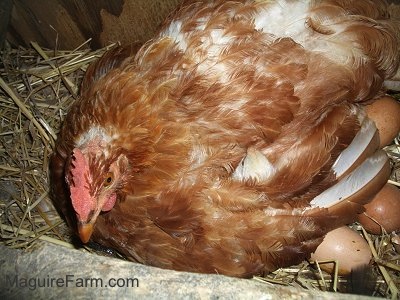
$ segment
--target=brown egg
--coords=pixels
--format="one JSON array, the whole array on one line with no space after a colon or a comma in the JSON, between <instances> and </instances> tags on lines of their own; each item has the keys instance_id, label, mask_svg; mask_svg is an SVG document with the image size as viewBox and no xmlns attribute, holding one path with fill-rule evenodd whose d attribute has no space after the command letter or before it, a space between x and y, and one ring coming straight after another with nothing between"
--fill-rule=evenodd
<instances>
[{"instance_id":1,"label":"brown egg","mask_svg":"<svg viewBox=\"0 0 400 300\"><path fill-rule=\"evenodd\" d=\"M336 260L338 263L338 271L339 275L345 275L350 273L352 269L368 264L372 257L371 251L365 239L355 231L346 226L334 230L328 233L321 244L318 247L315 252L311 254L311 259L319 262L329 260ZM334 265L333 263L320 263L320 268L330 273L333 271Z\"/></svg>"},{"instance_id":2,"label":"brown egg","mask_svg":"<svg viewBox=\"0 0 400 300\"><path fill-rule=\"evenodd\" d=\"M389 233L393 231L400 231L400 190L395 186L390 184L386 184L378 194L373 198L371 202L365 205L366 212L358 216L358 220L369 233L376 234L381 234L381 226ZM377 221L375 223L371 218L375 219Z\"/></svg>"},{"instance_id":3,"label":"brown egg","mask_svg":"<svg viewBox=\"0 0 400 300\"><path fill-rule=\"evenodd\" d=\"M380 137L380 146L381 148L391 143L400 131L400 103L393 98L389 96L384 96L374 101L372 104L365 106L368 117L374 121L379 131Z\"/></svg>"}]
</instances>

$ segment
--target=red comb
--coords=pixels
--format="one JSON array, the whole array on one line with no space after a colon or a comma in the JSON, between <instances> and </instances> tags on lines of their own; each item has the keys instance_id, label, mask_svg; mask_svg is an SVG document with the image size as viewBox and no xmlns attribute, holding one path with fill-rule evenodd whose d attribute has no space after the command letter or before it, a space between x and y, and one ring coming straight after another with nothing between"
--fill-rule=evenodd
<instances>
[{"instance_id":1,"label":"red comb","mask_svg":"<svg viewBox=\"0 0 400 300\"><path fill-rule=\"evenodd\" d=\"M79 216L79 218L83 221L87 220L89 214L93 207L89 189L90 180L89 171L89 166L85 157L80 149L76 148L73 151L70 171L72 176L72 182L70 183L70 187L71 199L73 207L75 211Z\"/></svg>"}]
</instances>

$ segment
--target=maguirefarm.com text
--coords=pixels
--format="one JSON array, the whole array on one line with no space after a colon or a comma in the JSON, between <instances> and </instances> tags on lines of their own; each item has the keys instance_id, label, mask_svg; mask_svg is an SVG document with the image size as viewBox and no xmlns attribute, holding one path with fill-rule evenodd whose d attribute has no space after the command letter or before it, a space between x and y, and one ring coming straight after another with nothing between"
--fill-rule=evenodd
<instances>
[{"instance_id":1,"label":"maguirefarm.com text","mask_svg":"<svg viewBox=\"0 0 400 300\"><path fill-rule=\"evenodd\" d=\"M78 277L72 274L68 274L63 277L54 277L48 276L40 278L41 277L21 277L18 275L6 275L4 280L7 287L27 288L31 290L35 290L39 288L72 287L99 288L103 287L120 288L134 288L139 287L139 278L115 278L111 277L107 279L99 278L88 278Z\"/></svg>"}]
</instances>

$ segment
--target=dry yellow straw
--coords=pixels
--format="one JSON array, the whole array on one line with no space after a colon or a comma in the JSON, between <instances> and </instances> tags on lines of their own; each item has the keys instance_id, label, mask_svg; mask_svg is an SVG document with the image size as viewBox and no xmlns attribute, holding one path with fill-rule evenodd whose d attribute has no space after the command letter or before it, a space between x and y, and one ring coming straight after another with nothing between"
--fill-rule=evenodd
<instances>
[{"instance_id":1,"label":"dry yellow straw","mask_svg":"<svg viewBox=\"0 0 400 300\"><path fill-rule=\"evenodd\" d=\"M38 120L36 120L36 119L31 112L26 106L23 101L16 93L14 93L13 89L9 87L9 86L0 76L0 86L11 98L20 109L25 116L32 122L39 132L42 137L46 140L44 144L47 145L46 141L51 143L51 146L54 147L54 140L51 138L49 136Z\"/></svg>"},{"instance_id":2,"label":"dry yellow straw","mask_svg":"<svg viewBox=\"0 0 400 300\"><path fill-rule=\"evenodd\" d=\"M384 278L388 286L390 291L391 291L392 297L391 299L397 299L398 293L398 289L395 284L393 280L388 273L383 265L379 264L378 263L378 267ZM379 260L379 258L373 243L368 234L363 227L361 227L363 234L369 245L373 256L375 260Z\"/></svg>"}]
</instances>

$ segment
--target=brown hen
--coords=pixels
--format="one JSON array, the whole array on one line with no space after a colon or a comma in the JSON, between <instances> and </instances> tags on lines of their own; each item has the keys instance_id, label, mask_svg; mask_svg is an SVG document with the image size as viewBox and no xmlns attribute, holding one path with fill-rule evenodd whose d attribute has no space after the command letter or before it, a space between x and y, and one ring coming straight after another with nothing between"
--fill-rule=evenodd
<instances>
[{"instance_id":1,"label":"brown hen","mask_svg":"<svg viewBox=\"0 0 400 300\"><path fill-rule=\"evenodd\" d=\"M113 49L88 69L81 90L81 94L67 115L57 141L57 147L50 164L54 203L85 243L90 239L117 250L137 262L170 269L248 277L302 261L317 247L328 231L353 221L368 200L385 184L390 172L387 157L379 148L379 136L374 123L368 119L359 103L371 100L380 92L383 82L395 74L399 65L399 22L390 19L385 1L257 1L207 1L186 3L165 25L159 34L137 51L133 45Z\"/></svg>"}]
</instances>

